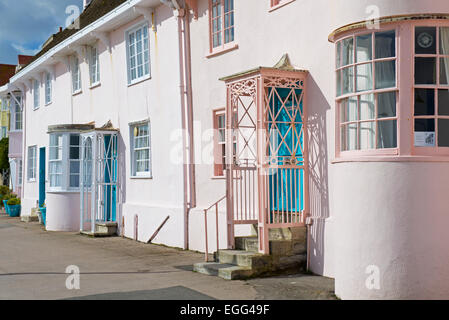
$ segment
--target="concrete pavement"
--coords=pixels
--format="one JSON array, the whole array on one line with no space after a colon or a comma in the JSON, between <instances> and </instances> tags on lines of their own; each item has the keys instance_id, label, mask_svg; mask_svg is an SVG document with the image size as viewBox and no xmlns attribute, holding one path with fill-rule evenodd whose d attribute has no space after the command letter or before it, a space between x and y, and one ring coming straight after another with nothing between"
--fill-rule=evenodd
<instances>
[{"instance_id":1,"label":"concrete pavement","mask_svg":"<svg viewBox=\"0 0 449 320\"><path fill-rule=\"evenodd\" d=\"M229 281L219 278L191 272L193 263L202 261L203 255L199 253L161 246L145 244L118 237L108 238L91 238L74 233L47 232L37 223L23 223L17 218L10 218L0 214L0 299L115 299L190 300L224 299L229 300L280 299L333 299L333 280L321 277L306 275L298 275L239 281ZM66 281L70 275L65 273L69 265L80 267L80 290L67 290Z\"/></svg>"}]
</instances>

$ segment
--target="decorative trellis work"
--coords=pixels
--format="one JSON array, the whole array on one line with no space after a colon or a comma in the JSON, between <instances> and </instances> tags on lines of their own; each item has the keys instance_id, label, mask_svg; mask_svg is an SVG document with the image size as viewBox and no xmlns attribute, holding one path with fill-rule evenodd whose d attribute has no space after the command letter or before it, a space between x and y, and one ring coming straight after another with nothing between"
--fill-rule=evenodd
<instances>
[{"instance_id":1,"label":"decorative trellis work","mask_svg":"<svg viewBox=\"0 0 449 320\"><path fill-rule=\"evenodd\" d=\"M227 130L227 164L226 168L227 186L228 230L228 247L234 248L234 224L257 224L259 229L259 251L268 254L268 228L304 226L308 208L307 117L305 97L307 72L293 69L285 65L280 68L260 68L225 79L227 86L226 126Z\"/></svg>"}]
</instances>

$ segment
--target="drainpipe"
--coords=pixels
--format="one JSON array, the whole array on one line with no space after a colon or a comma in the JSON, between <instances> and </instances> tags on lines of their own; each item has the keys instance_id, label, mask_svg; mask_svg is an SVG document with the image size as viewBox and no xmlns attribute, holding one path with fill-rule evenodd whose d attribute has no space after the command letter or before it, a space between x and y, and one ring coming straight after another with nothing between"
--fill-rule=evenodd
<instances>
[{"instance_id":1,"label":"drainpipe","mask_svg":"<svg viewBox=\"0 0 449 320\"><path fill-rule=\"evenodd\" d=\"M184 233L184 248L189 249L189 216L190 210L196 206L195 183L194 153L193 122L193 118L192 107L193 103L192 96L191 71L190 39L189 16L189 12L181 6L177 0L159 0L164 4L174 10L178 25L179 78L179 83L181 103L181 113L183 149L183 195Z\"/></svg>"}]
</instances>

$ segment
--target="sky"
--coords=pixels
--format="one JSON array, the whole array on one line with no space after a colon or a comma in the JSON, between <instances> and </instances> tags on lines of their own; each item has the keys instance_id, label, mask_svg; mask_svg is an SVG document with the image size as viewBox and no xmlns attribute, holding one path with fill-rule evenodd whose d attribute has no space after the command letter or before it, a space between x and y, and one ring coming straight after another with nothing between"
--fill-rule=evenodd
<instances>
[{"instance_id":1,"label":"sky","mask_svg":"<svg viewBox=\"0 0 449 320\"><path fill-rule=\"evenodd\" d=\"M32 55L38 53L42 45L51 35L58 32L60 26L65 27L67 21L82 9L83 4L83 0L0 0L0 63L17 65L17 54ZM78 11L73 10L76 8L70 6L76 6Z\"/></svg>"}]
</instances>

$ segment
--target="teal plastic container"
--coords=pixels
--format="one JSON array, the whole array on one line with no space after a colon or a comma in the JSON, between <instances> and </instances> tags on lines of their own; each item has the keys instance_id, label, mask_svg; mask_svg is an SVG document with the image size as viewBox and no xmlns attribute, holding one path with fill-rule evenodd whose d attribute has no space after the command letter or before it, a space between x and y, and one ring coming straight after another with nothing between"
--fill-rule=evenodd
<instances>
[{"instance_id":1,"label":"teal plastic container","mask_svg":"<svg viewBox=\"0 0 449 320\"><path fill-rule=\"evenodd\" d=\"M42 222L45 227L46 225L46 207L41 207L40 209L39 207L42 217Z\"/></svg>"},{"instance_id":2,"label":"teal plastic container","mask_svg":"<svg viewBox=\"0 0 449 320\"><path fill-rule=\"evenodd\" d=\"M8 205L9 211L9 216L12 217L20 217L21 209L21 205Z\"/></svg>"},{"instance_id":3,"label":"teal plastic container","mask_svg":"<svg viewBox=\"0 0 449 320\"><path fill-rule=\"evenodd\" d=\"M3 200L3 205L4 203L5 210L8 215L10 215L9 205L8 207L7 202L9 200Z\"/></svg>"}]
</instances>

